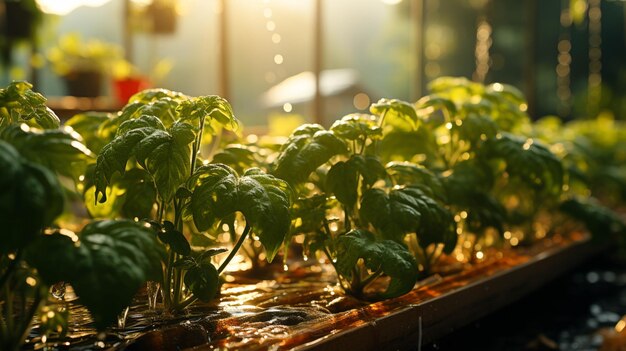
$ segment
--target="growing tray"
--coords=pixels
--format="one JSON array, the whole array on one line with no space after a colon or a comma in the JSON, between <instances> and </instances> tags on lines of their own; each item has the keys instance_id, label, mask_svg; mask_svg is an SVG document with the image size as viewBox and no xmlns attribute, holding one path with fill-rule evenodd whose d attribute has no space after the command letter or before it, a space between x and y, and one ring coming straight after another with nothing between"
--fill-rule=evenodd
<instances>
[{"instance_id":1,"label":"growing tray","mask_svg":"<svg viewBox=\"0 0 626 351\"><path fill-rule=\"evenodd\" d=\"M492 253L488 259L443 278L432 279L404 296L367 305L342 297L330 281L318 281L304 286L297 284L299 278L269 286L264 282L225 286L220 302L209 306L191 318L146 332L141 332L139 337L115 348L130 350L297 350L384 350L415 349L417 345L427 343L515 301L602 251L606 247L592 242L583 234L573 238L552 239L532 249L509 250L504 253ZM334 298L344 299L341 308L334 310L330 307ZM327 301L325 307L318 310L312 309L319 300Z\"/></svg>"},{"instance_id":2,"label":"growing tray","mask_svg":"<svg viewBox=\"0 0 626 351\"><path fill-rule=\"evenodd\" d=\"M498 309L516 301L525 295L539 288L560 275L570 270L606 249L606 246L600 245L587 239L583 239L542 252L515 266L489 274L466 285L458 287L420 303L411 304L402 309L381 317L368 320L358 326L322 337L318 339L293 348L298 351L311 350L390 350L415 349L417 345L431 342Z\"/></svg>"}]
</instances>

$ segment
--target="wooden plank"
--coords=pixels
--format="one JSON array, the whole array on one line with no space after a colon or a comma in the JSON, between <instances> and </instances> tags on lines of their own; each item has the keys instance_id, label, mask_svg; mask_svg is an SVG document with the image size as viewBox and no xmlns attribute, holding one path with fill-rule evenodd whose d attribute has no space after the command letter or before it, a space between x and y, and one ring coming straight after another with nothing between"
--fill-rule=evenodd
<instances>
[{"instance_id":1,"label":"wooden plank","mask_svg":"<svg viewBox=\"0 0 626 351\"><path fill-rule=\"evenodd\" d=\"M578 242L542 253L519 265L484 278L445 294L418 304L411 305L404 309L349 330L329 335L293 349L298 351L311 350L392 350L415 349L420 343L424 344L435 340L500 308L512 303L587 260L603 251L605 247L586 240Z\"/></svg>"}]
</instances>

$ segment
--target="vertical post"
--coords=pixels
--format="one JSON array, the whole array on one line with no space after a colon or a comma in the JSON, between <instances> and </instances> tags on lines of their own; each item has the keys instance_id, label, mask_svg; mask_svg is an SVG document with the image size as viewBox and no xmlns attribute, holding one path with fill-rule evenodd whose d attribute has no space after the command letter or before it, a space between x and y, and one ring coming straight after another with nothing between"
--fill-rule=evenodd
<instances>
[{"instance_id":1,"label":"vertical post","mask_svg":"<svg viewBox=\"0 0 626 351\"><path fill-rule=\"evenodd\" d=\"M33 85L36 89L39 88L39 69L35 67L32 63L29 63L28 65L30 69L30 75L29 80ZM38 52L38 44L36 40L32 40L30 58L34 57Z\"/></svg>"},{"instance_id":2,"label":"vertical post","mask_svg":"<svg viewBox=\"0 0 626 351\"><path fill-rule=\"evenodd\" d=\"M525 34L525 49L526 55L523 68L524 76L524 91L526 96L528 109L527 110L528 114L533 118L535 117L536 101L536 52L535 47L538 37L537 21L536 16L538 15L537 0L529 0L525 2L526 7L525 11L527 27Z\"/></svg>"},{"instance_id":3,"label":"vertical post","mask_svg":"<svg viewBox=\"0 0 626 351\"><path fill-rule=\"evenodd\" d=\"M323 55L323 42L322 38L323 32L322 28L323 18L323 7L322 0L315 0L314 21L314 48L313 71L315 82L315 92L313 104L313 118L314 122L323 125L325 121L323 114L323 99L321 89L321 78Z\"/></svg>"},{"instance_id":4,"label":"vertical post","mask_svg":"<svg viewBox=\"0 0 626 351\"><path fill-rule=\"evenodd\" d=\"M131 19L130 15L131 13L131 0L124 0L123 9L123 38L122 38L125 56L128 61L132 63L134 59L134 47L132 38Z\"/></svg>"},{"instance_id":5,"label":"vertical post","mask_svg":"<svg viewBox=\"0 0 626 351\"><path fill-rule=\"evenodd\" d=\"M411 18L414 28L413 47L414 45L414 82L411 88L410 97L412 101L417 101L422 96L422 92L424 85L424 65L425 25L426 27L424 14L425 6L425 0L413 0L411 3Z\"/></svg>"},{"instance_id":6,"label":"vertical post","mask_svg":"<svg viewBox=\"0 0 626 351\"><path fill-rule=\"evenodd\" d=\"M229 72L229 58L228 35L228 11L227 0L219 0L218 4L219 28L219 56L218 65L219 87L219 95L228 100L230 99Z\"/></svg>"},{"instance_id":7,"label":"vertical post","mask_svg":"<svg viewBox=\"0 0 626 351\"><path fill-rule=\"evenodd\" d=\"M490 19L491 1L487 0L483 6L479 9L479 13L477 21L475 55L475 70L472 76L472 79L477 82L484 83L490 70L490 50L492 43L492 27L489 21Z\"/></svg>"}]
</instances>

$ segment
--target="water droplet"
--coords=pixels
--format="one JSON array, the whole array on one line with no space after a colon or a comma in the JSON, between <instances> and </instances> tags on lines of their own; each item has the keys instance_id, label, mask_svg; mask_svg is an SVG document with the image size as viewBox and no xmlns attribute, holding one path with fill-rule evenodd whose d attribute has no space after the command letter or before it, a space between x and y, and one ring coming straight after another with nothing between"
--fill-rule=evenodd
<instances>
[{"instance_id":1,"label":"water droplet","mask_svg":"<svg viewBox=\"0 0 626 351\"><path fill-rule=\"evenodd\" d=\"M51 287L50 291L53 297L62 301L64 297L66 292L66 284L62 282L60 283L55 284Z\"/></svg>"},{"instance_id":2,"label":"water droplet","mask_svg":"<svg viewBox=\"0 0 626 351\"><path fill-rule=\"evenodd\" d=\"M601 307L599 305L595 304L594 304L590 306L590 311L593 315L597 315L601 313L602 311Z\"/></svg>"},{"instance_id":3,"label":"water droplet","mask_svg":"<svg viewBox=\"0 0 626 351\"><path fill-rule=\"evenodd\" d=\"M600 278L599 274L596 272L589 272L586 277L587 281L592 284L594 284L598 282Z\"/></svg>"}]
</instances>

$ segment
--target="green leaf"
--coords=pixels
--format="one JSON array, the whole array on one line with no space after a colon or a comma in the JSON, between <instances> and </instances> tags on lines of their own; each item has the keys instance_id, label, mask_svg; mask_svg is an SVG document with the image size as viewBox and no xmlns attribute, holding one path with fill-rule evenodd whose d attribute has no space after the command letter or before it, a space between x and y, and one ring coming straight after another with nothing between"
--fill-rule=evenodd
<instances>
[{"instance_id":1,"label":"green leaf","mask_svg":"<svg viewBox=\"0 0 626 351\"><path fill-rule=\"evenodd\" d=\"M25 159L10 145L0 140L0 213L0 226L2 230L0 236L0 252L4 254L25 247L40 234L43 228L50 225L63 211L64 200L61 186L54 175L48 170L38 165L30 163Z\"/></svg>"},{"instance_id":2,"label":"green leaf","mask_svg":"<svg viewBox=\"0 0 626 351\"><path fill-rule=\"evenodd\" d=\"M430 110L442 110L446 112L449 116L453 116L457 115L457 109L455 104L452 100L442 96L436 94L432 94L423 97L419 99L416 103L416 109L422 113L431 114Z\"/></svg>"},{"instance_id":3,"label":"green leaf","mask_svg":"<svg viewBox=\"0 0 626 351\"><path fill-rule=\"evenodd\" d=\"M239 126L238 121L235 117L231 106L225 98L215 95L195 97L182 102L178 110L182 121L198 121L202 118L209 117L228 129L231 130L236 130Z\"/></svg>"},{"instance_id":4,"label":"green leaf","mask_svg":"<svg viewBox=\"0 0 626 351\"><path fill-rule=\"evenodd\" d=\"M303 125L294 131L287 142L283 146L279 156L273 173L277 177L285 180L293 185L305 182L308 178L310 174L323 164L329 161L332 156L348 153L345 143L331 132L324 130L320 125Z\"/></svg>"},{"instance_id":5,"label":"green leaf","mask_svg":"<svg viewBox=\"0 0 626 351\"><path fill-rule=\"evenodd\" d=\"M184 256L191 254L191 248L189 243L183 234L179 231L172 228L170 228L158 233L158 236L161 241L171 247L172 251Z\"/></svg>"},{"instance_id":6,"label":"green leaf","mask_svg":"<svg viewBox=\"0 0 626 351\"><path fill-rule=\"evenodd\" d=\"M451 133L458 135L459 139L467 141L474 146L482 141L493 138L497 134L498 126L489 116L481 115L472 113L465 118L457 122L452 125Z\"/></svg>"},{"instance_id":7,"label":"green leaf","mask_svg":"<svg viewBox=\"0 0 626 351\"><path fill-rule=\"evenodd\" d=\"M416 131L393 131L386 133L382 140L377 143L376 153L382 160L389 161L408 161L415 162L419 159L425 158L428 161L436 159L438 151L438 146L436 142L435 135L423 126Z\"/></svg>"},{"instance_id":8,"label":"green leaf","mask_svg":"<svg viewBox=\"0 0 626 351\"><path fill-rule=\"evenodd\" d=\"M81 136L84 143L90 151L96 154L99 154L102 147L112 140L115 135L111 132L107 138L100 134L100 129L102 124L110 121L115 118L113 114L105 112L86 112L75 115L64 123L65 127L70 127Z\"/></svg>"},{"instance_id":9,"label":"green leaf","mask_svg":"<svg viewBox=\"0 0 626 351\"><path fill-rule=\"evenodd\" d=\"M188 188L193 192L190 203L189 209L193 216L194 223L199 230L205 230L221 219L237 211L242 212L248 224L254 228L267 253L268 260L271 261L280 247L289 230L291 220L289 213L291 193L289 186L286 182L255 168L248 170L240 177L228 166L217 164L210 164L199 167L187 183Z\"/></svg>"},{"instance_id":10,"label":"green leaf","mask_svg":"<svg viewBox=\"0 0 626 351\"><path fill-rule=\"evenodd\" d=\"M154 183L151 181L150 176L146 171L138 168L134 168L125 172L118 184L125 191L121 210L121 214L126 218L140 218L138 219L150 218L153 207L157 199L157 192Z\"/></svg>"},{"instance_id":11,"label":"green leaf","mask_svg":"<svg viewBox=\"0 0 626 351\"><path fill-rule=\"evenodd\" d=\"M121 123L116 133L116 137L125 135L130 131L141 129L149 129L160 130L164 131L167 129L163 123L158 117L150 115L141 115L139 117L125 121L126 122Z\"/></svg>"},{"instance_id":12,"label":"green leaf","mask_svg":"<svg viewBox=\"0 0 626 351\"><path fill-rule=\"evenodd\" d=\"M443 202L446 202L447 196L441 180L438 176L425 167L407 162L391 162L386 165L387 171L394 180L395 184L400 185L409 185L420 188L423 191L429 196Z\"/></svg>"},{"instance_id":13,"label":"green leaf","mask_svg":"<svg viewBox=\"0 0 626 351\"><path fill-rule=\"evenodd\" d=\"M563 168L560 161L557 157L538 141L532 139L522 138L505 133L501 133L498 137L487 140L483 145L479 151L479 156L488 159L502 159L506 164L506 170L510 176L517 177L531 187L540 192L555 195L560 194L563 182Z\"/></svg>"},{"instance_id":14,"label":"green leaf","mask_svg":"<svg viewBox=\"0 0 626 351\"><path fill-rule=\"evenodd\" d=\"M194 139L194 134L190 125L186 123L175 123L168 132L160 131L156 132L145 138L135 147L135 155L139 164L150 173L154 179L159 197L169 203L179 186L183 184L190 174L191 164L191 143Z\"/></svg>"},{"instance_id":15,"label":"green leaf","mask_svg":"<svg viewBox=\"0 0 626 351\"><path fill-rule=\"evenodd\" d=\"M572 198L564 201L559 205L559 210L575 220L580 221L586 226L596 240L601 239L605 239L618 238L618 241L623 241L623 238L626 233L626 222L616 213L610 209L597 203L591 199Z\"/></svg>"},{"instance_id":16,"label":"green leaf","mask_svg":"<svg viewBox=\"0 0 626 351\"><path fill-rule=\"evenodd\" d=\"M358 175L357 170L352 163L340 161L333 165L327 173L326 182L326 190L328 194L333 194L336 196L337 200L349 208L353 208L357 201L358 193Z\"/></svg>"},{"instance_id":17,"label":"green leaf","mask_svg":"<svg viewBox=\"0 0 626 351\"><path fill-rule=\"evenodd\" d=\"M347 162L352 165L358 172L362 176L364 184L368 187L372 186L379 180L385 179L387 177L387 173L385 168L377 157L370 155L352 155L350 159Z\"/></svg>"},{"instance_id":18,"label":"green leaf","mask_svg":"<svg viewBox=\"0 0 626 351\"><path fill-rule=\"evenodd\" d=\"M369 222L387 238L401 242L407 233L416 233L419 245L424 248L430 245L439 243L444 244L444 252L449 253L454 249L457 240L456 227L452 214L442 205L428 196L417 187L406 187L399 189L394 189L387 193L381 189L371 189L364 193L361 204L361 218Z\"/></svg>"},{"instance_id":19,"label":"green leaf","mask_svg":"<svg viewBox=\"0 0 626 351\"><path fill-rule=\"evenodd\" d=\"M223 218L236 211L238 176L235 171L226 165L216 164L211 164L198 167L187 183L187 187L192 191L192 195L188 210L192 214L194 223L198 230L205 231L213 226L219 219Z\"/></svg>"},{"instance_id":20,"label":"green leaf","mask_svg":"<svg viewBox=\"0 0 626 351\"><path fill-rule=\"evenodd\" d=\"M470 232L477 234L481 234L485 229L490 227L495 229L500 233L504 233L504 226L507 221L507 212L503 205L495 199L492 195L472 189L468 189L464 192L458 192L450 196L450 204L461 210L465 210L468 214L466 220L466 229Z\"/></svg>"},{"instance_id":21,"label":"green leaf","mask_svg":"<svg viewBox=\"0 0 626 351\"><path fill-rule=\"evenodd\" d=\"M414 106L407 102L395 99L385 99L383 98L370 106L370 112L384 119L384 124L389 123L393 125L399 124L408 126L412 130L417 129L418 123L418 117Z\"/></svg>"},{"instance_id":22,"label":"green leaf","mask_svg":"<svg viewBox=\"0 0 626 351\"><path fill-rule=\"evenodd\" d=\"M165 97L140 106L134 111L130 118L137 118L143 115L148 115L156 117L162 122L164 126L168 128L174 124L179 118L179 116L177 112L180 102L169 97Z\"/></svg>"},{"instance_id":23,"label":"green leaf","mask_svg":"<svg viewBox=\"0 0 626 351\"><path fill-rule=\"evenodd\" d=\"M428 88L432 93L448 97L455 102L467 99L474 95L481 95L484 91L484 86L479 83L473 82L464 77L440 77L435 79L428 84Z\"/></svg>"},{"instance_id":24,"label":"green leaf","mask_svg":"<svg viewBox=\"0 0 626 351\"><path fill-rule=\"evenodd\" d=\"M494 183L494 176L489 165L482 160L475 159L457 163L452 169L451 174L443 178L445 188L449 202L457 211L466 211L468 214L466 221L467 229L474 233L479 234L485 229L489 227L493 227L501 233L504 231L503 227L507 220L507 215L506 210L503 205L496 200L491 193Z\"/></svg>"},{"instance_id":25,"label":"green leaf","mask_svg":"<svg viewBox=\"0 0 626 351\"><path fill-rule=\"evenodd\" d=\"M323 193L306 198L299 198L295 200L291 208L291 216L293 220L291 234L293 235L303 233L305 234L316 231L322 227L324 219L326 218L326 211L329 206L326 196Z\"/></svg>"},{"instance_id":26,"label":"green leaf","mask_svg":"<svg viewBox=\"0 0 626 351\"><path fill-rule=\"evenodd\" d=\"M289 231L291 220L289 211L291 203L291 191L289 186L286 182L271 175L266 174L259 169L253 168L246 171L239 181L238 189L239 205L247 221L256 229L256 233L265 248L269 262L271 262Z\"/></svg>"},{"instance_id":27,"label":"green leaf","mask_svg":"<svg viewBox=\"0 0 626 351\"><path fill-rule=\"evenodd\" d=\"M486 193L490 192L494 185L495 181L494 176L494 172L488 163L481 159L470 159L470 160L458 162L451 168L451 172L445 177L442 178L448 195L448 197L453 197L455 193L465 193L467 189L473 190Z\"/></svg>"},{"instance_id":28,"label":"green leaf","mask_svg":"<svg viewBox=\"0 0 626 351\"><path fill-rule=\"evenodd\" d=\"M210 259L212 257L223 253L228 251L228 249L224 248L212 248L204 251L199 254L197 260L201 262L204 260Z\"/></svg>"},{"instance_id":29,"label":"green leaf","mask_svg":"<svg viewBox=\"0 0 626 351\"><path fill-rule=\"evenodd\" d=\"M61 129L40 130L32 129L25 125L13 125L0 132L0 138L13 145L26 159L39 164L58 173L72 178L77 179L79 175L83 174L87 161L91 160L93 156L91 151L81 143L81 137L76 133Z\"/></svg>"},{"instance_id":30,"label":"green leaf","mask_svg":"<svg viewBox=\"0 0 626 351\"><path fill-rule=\"evenodd\" d=\"M227 165L235 170L239 173L243 173L245 169L253 167L259 167L260 165L256 158L256 153L244 145L230 145L214 155L211 163L219 163Z\"/></svg>"},{"instance_id":31,"label":"green leaf","mask_svg":"<svg viewBox=\"0 0 626 351\"><path fill-rule=\"evenodd\" d=\"M489 85L485 87L485 95L496 95L513 103L519 105L527 102L524 95L520 90L515 87L511 85L498 83L494 83Z\"/></svg>"},{"instance_id":32,"label":"green leaf","mask_svg":"<svg viewBox=\"0 0 626 351\"><path fill-rule=\"evenodd\" d=\"M161 132L161 130L149 127L130 130L126 133L118 136L109 143L104 146L97 158L96 167L94 172L95 194L95 199L103 203L107 200L106 191L107 185L111 184L112 178L115 173L124 174L128 160L133 154L135 147L145 138L154 133ZM99 200L100 195L103 195Z\"/></svg>"},{"instance_id":33,"label":"green leaf","mask_svg":"<svg viewBox=\"0 0 626 351\"><path fill-rule=\"evenodd\" d=\"M422 214L421 211L427 205L420 202L409 194L398 190L393 190L388 194L382 189L375 188L369 190L363 194L360 211L361 218L370 223L377 229L381 231L386 238L390 238L401 242L405 234L418 231L421 221Z\"/></svg>"},{"instance_id":34,"label":"green leaf","mask_svg":"<svg viewBox=\"0 0 626 351\"><path fill-rule=\"evenodd\" d=\"M44 129L53 129L59 127L60 121L54 112L45 105L46 98L39 93L32 91L32 85L25 81L13 81L4 89L0 89L0 120L0 127L15 124L26 123L30 126L37 127Z\"/></svg>"},{"instance_id":35,"label":"green leaf","mask_svg":"<svg viewBox=\"0 0 626 351\"><path fill-rule=\"evenodd\" d=\"M93 164L85 174L83 185L83 194L85 205L92 218L115 218L119 217L128 218L137 218L139 219L150 218L157 195L155 186L148 172L140 168L132 168L124 172L124 174L117 174L113 176L107 190L107 200L105 204L98 204L95 198L94 172L95 166Z\"/></svg>"},{"instance_id":36,"label":"green leaf","mask_svg":"<svg viewBox=\"0 0 626 351\"><path fill-rule=\"evenodd\" d=\"M346 162L342 161L338 162L331 167L327 174L326 181L326 191L330 194L334 194L339 201L350 208L354 206L357 200L358 195L359 175L363 178L364 185L369 188L380 179L384 179L387 174L385 168L376 157L372 156L352 155L350 159Z\"/></svg>"},{"instance_id":37,"label":"green leaf","mask_svg":"<svg viewBox=\"0 0 626 351\"><path fill-rule=\"evenodd\" d=\"M338 237L337 266L338 272L345 277L352 277L353 268L356 266L359 259L363 259L365 265L369 270L374 271L382 270L382 272L390 277L390 282L385 292L380 296L383 298L390 298L399 296L411 291L417 280L417 274L418 268L412 254L402 245L391 240L376 241L374 234L366 230L358 229Z\"/></svg>"},{"instance_id":38,"label":"green leaf","mask_svg":"<svg viewBox=\"0 0 626 351\"><path fill-rule=\"evenodd\" d=\"M195 137L193 127L186 123L176 122L166 132L157 117L144 115L137 119L127 121L122 124L115 139L105 146L98 157L95 171L96 199L102 193L101 203L106 201L106 186L111 183L112 176L117 172L123 174L126 168L126 164L131 156L135 156L138 162L153 178L159 196L168 203L180 185L184 183L191 171L191 143Z\"/></svg>"},{"instance_id":39,"label":"green leaf","mask_svg":"<svg viewBox=\"0 0 626 351\"><path fill-rule=\"evenodd\" d=\"M207 302L213 299L217 292L219 285L219 276L215 267L209 263L196 265L188 269L184 277L185 284L190 290L199 300Z\"/></svg>"},{"instance_id":40,"label":"green leaf","mask_svg":"<svg viewBox=\"0 0 626 351\"><path fill-rule=\"evenodd\" d=\"M42 236L33 246L27 254L27 261L38 270L47 285L62 281L70 283L79 297L80 302L90 311L97 329L103 329L115 322L119 313L130 304L138 289L148 280L160 281L161 269L160 253L162 249L158 243L154 232L141 224L127 220L112 221L108 220L89 223L77 237L71 237L57 232L51 235Z\"/></svg>"},{"instance_id":41,"label":"green leaf","mask_svg":"<svg viewBox=\"0 0 626 351\"><path fill-rule=\"evenodd\" d=\"M350 114L334 122L330 129L333 133L333 134L342 139L352 141L357 140L374 139L378 139L382 137L382 130L378 125L378 117L366 114Z\"/></svg>"},{"instance_id":42,"label":"green leaf","mask_svg":"<svg viewBox=\"0 0 626 351\"><path fill-rule=\"evenodd\" d=\"M144 90L133 95L129 100L129 104L138 103L146 104L155 101L165 98L168 98L177 101L183 101L189 99L189 97L182 93L160 88L153 88Z\"/></svg>"}]
</instances>

